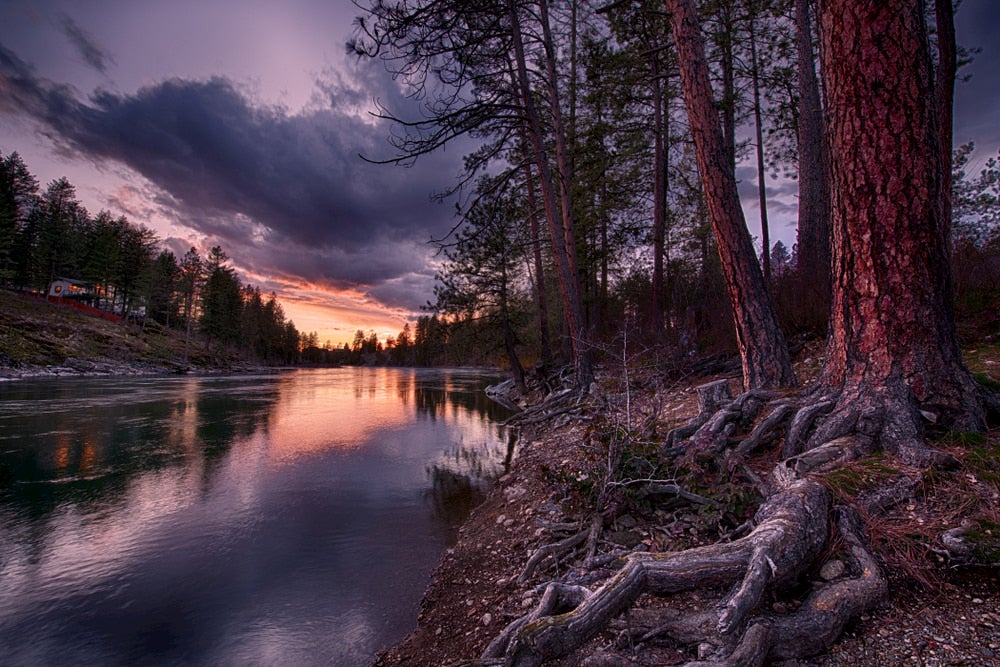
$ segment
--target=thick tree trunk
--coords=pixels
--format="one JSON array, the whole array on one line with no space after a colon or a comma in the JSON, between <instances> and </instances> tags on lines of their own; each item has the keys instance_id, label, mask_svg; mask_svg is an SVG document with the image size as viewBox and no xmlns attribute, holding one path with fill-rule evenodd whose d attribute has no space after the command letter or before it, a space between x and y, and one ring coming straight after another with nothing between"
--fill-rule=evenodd
<instances>
[{"instance_id":1,"label":"thick tree trunk","mask_svg":"<svg viewBox=\"0 0 1000 667\"><path fill-rule=\"evenodd\" d=\"M949 256L949 226L940 209L941 191L945 184L938 155L941 146L934 115L931 64L920 0L893 0L864 4L849 0L821 1L821 55L828 100L831 153L837 167L833 181L833 296L830 333L823 382L832 388L845 390L840 403L869 400L875 391L885 409L902 410L892 440L916 439L920 430L915 408L942 425L971 429L982 428L983 417L975 386L962 361L953 320Z\"/></svg>"},{"instance_id":2,"label":"thick tree trunk","mask_svg":"<svg viewBox=\"0 0 1000 667\"><path fill-rule=\"evenodd\" d=\"M794 380L788 349L763 278L745 222L733 173L729 165L722 133L714 107L708 69L698 23L691 0L666 0L679 58L681 79L700 171L735 321L737 338L743 364L743 382L746 389L786 386L793 384Z\"/></svg>"},{"instance_id":3,"label":"thick tree trunk","mask_svg":"<svg viewBox=\"0 0 1000 667\"><path fill-rule=\"evenodd\" d=\"M799 94L797 128L798 172L799 193L797 242L798 246L798 271L808 289L810 299L818 299L823 310L830 299L830 217L828 153L822 108L813 52L809 0L795 0L798 89Z\"/></svg>"}]
</instances>

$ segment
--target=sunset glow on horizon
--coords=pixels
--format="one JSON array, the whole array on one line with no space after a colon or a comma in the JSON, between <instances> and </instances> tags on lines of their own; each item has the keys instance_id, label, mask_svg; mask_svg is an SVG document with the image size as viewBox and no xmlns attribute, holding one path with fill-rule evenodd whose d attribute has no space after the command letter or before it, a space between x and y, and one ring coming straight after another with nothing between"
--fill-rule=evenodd
<instances>
[{"instance_id":1,"label":"sunset glow on horizon","mask_svg":"<svg viewBox=\"0 0 1000 667\"><path fill-rule=\"evenodd\" d=\"M391 157L390 126L369 114L376 98L403 111L417 111L379 61L363 61L345 53L359 9L351 3L325 3L306 0L284 4L215 2L137 3L83 6L68 0L14 0L0 6L0 152L18 153L43 187L62 176L76 187L77 197L93 216L103 209L156 231L162 247L180 258L192 246L204 257L217 244L227 254L243 283L277 295L285 314L301 333L317 332L320 344L349 345L357 330L376 332L380 340L396 336L406 323L413 324L433 292L435 265L430 239L443 236L452 227L454 206L434 201L433 195L450 187L461 168L462 146L428 155L417 169L372 164L361 158Z\"/></svg>"}]
</instances>

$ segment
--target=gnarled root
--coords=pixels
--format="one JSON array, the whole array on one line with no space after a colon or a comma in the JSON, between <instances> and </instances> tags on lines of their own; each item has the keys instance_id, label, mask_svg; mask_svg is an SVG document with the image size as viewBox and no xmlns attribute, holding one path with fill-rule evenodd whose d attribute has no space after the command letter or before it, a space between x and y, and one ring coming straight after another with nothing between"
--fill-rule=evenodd
<instances>
[{"instance_id":1,"label":"gnarled root","mask_svg":"<svg viewBox=\"0 0 1000 667\"><path fill-rule=\"evenodd\" d=\"M663 454L668 457L684 450L673 445L688 438L697 447L714 452L720 451L725 447L727 438L735 429L738 423L748 424L754 421L766 402L779 396L776 392L764 390L751 390L732 399L727 380L719 380L697 387L699 402L699 415L686 424L673 429L668 433ZM777 418L766 423L757 434L755 438L759 443L786 415L782 412Z\"/></svg>"},{"instance_id":2,"label":"gnarled root","mask_svg":"<svg viewBox=\"0 0 1000 667\"><path fill-rule=\"evenodd\" d=\"M814 561L827 540L828 491L816 482L778 474L777 479L787 481L763 503L756 516L756 528L747 536L733 542L700 547L677 553L663 554L631 554L623 569L572 610L555 616L535 612L513 632L505 633L503 641L494 642L483 657L487 659L504 653L506 665L521 667L541 665L545 660L567 654L599 631L613 618L633 603L643 592L670 594L698 587L736 582L735 587L725 603L715 626L723 636L743 628L749 615L756 609L767 590L794 580Z\"/></svg>"},{"instance_id":3,"label":"gnarled root","mask_svg":"<svg viewBox=\"0 0 1000 667\"><path fill-rule=\"evenodd\" d=\"M547 586L537 606L528 614L512 622L489 644L482 657L483 660L497 659L503 656L512 636L528 624L540 618L574 608L583 602L592 592L583 586L574 586L553 582Z\"/></svg>"},{"instance_id":4,"label":"gnarled root","mask_svg":"<svg viewBox=\"0 0 1000 667\"><path fill-rule=\"evenodd\" d=\"M583 544L587 543L587 558L591 557L596 548L596 543L600 533L602 522L600 515L595 515L587 528L559 541L545 545L536 550L529 559L524 569L518 578L518 583L525 583L531 578L537 568L547 557L551 556L553 560L557 562L560 555L571 551Z\"/></svg>"},{"instance_id":5,"label":"gnarled root","mask_svg":"<svg viewBox=\"0 0 1000 667\"><path fill-rule=\"evenodd\" d=\"M667 610L656 626L634 628L631 637L641 643L664 637L681 644L698 644L715 647L713 658L689 664L685 667L750 667L772 661L803 658L820 654L834 643L850 620L880 603L887 596L887 582L878 564L860 540L857 514L849 508L837 507L837 529L848 550L850 572L855 576L836 580L813 591L796 611L783 615L767 613L753 617L746 630L734 644L725 642L715 631L716 613L709 611L687 614Z\"/></svg>"}]
</instances>

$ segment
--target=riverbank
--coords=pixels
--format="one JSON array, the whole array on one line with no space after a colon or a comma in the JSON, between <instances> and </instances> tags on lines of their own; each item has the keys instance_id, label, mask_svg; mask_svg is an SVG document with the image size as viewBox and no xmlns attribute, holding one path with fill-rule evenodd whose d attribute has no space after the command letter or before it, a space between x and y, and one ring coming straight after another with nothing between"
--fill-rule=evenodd
<instances>
[{"instance_id":1,"label":"riverbank","mask_svg":"<svg viewBox=\"0 0 1000 667\"><path fill-rule=\"evenodd\" d=\"M131 375L225 372L248 372L258 368L235 354L210 351L200 339L192 338L185 358L185 334L150 322L145 326L124 322L113 322L81 312L67 306L8 290L0 290L0 380L74 376Z\"/></svg>"},{"instance_id":2,"label":"riverbank","mask_svg":"<svg viewBox=\"0 0 1000 667\"><path fill-rule=\"evenodd\" d=\"M548 420L523 426L514 464L461 529L458 542L446 552L424 596L416 629L401 643L377 655L374 667L439 667L472 663L510 622L532 610L539 602L545 583L557 578L593 589L613 574L623 550L674 551L721 540L752 514L757 501L733 483L720 490L698 489L726 506L722 509L667 497L614 497L601 520L597 558L583 566L585 538L576 538L590 526L592 501L605 481L599 478L608 453L607 434L619 428L643 428L651 443L661 442L668 430L698 413L695 386L723 378L736 386L736 376L689 377L682 385L669 384L652 374L633 374L627 387L620 371L609 369L599 379L600 390L583 403ZM891 594L888 602L855 620L825 656L785 664L789 667L845 667L849 665L961 665L1000 664L1000 583L993 568L953 567L937 554L930 538L957 520L953 507L1000 507L998 477L972 462L966 447L954 446L949 449L963 464L961 469L928 478L917 494L872 525L868 539L889 574ZM667 608L680 611L708 608L726 591L707 589L669 597L642 596L632 610L566 658L550 663L558 666L615 667L683 664L698 659L696 650L656 636L654 630ZM997 341L966 353L973 370L997 376ZM800 379L807 382L821 365L819 344L801 351L795 368ZM750 474L765 475L778 456L772 451L746 461ZM823 566L839 557L829 553L806 574L805 587L824 581ZM547 556L529 573L529 559L547 545L563 545L556 559ZM985 441L985 450L1000 457L1000 432L994 430ZM796 602L776 599L767 602L775 613L784 613Z\"/></svg>"}]
</instances>

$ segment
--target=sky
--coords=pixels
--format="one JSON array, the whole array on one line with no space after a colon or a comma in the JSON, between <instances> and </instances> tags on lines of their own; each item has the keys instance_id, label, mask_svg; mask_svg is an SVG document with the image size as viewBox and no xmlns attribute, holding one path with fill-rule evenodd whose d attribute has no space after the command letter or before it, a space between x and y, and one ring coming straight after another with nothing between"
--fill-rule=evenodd
<instances>
[{"instance_id":1,"label":"sky","mask_svg":"<svg viewBox=\"0 0 1000 667\"><path fill-rule=\"evenodd\" d=\"M91 214L105 209L151 227L179 258L192 244L203 252L218 244L231 256L243 282L277 293L287 315L302 332L318 331L320 341L349 342L357 329L394 336L433 295L433 276L439 262L430 239L443 237L454 224L454 204L433 197L454 184L468 144L424 156L412 168L371 164L358 157L389 158L391 126L370 116L374 98L405 114L414 107L378 61L359 61L344 49L359 10L350 0L87 0L0 0L0 153L18 152L42 185L65 175ZM1000 1L965 0L957 16L958 43L983 50L964 71L971 79L959 85L956 97L956 144L975 139L979 148L970 165L975 170L1000 148L1000 70L997 66L1000 29ZM794 183L769 183L771 238L794 244ZM742 165L738 172L751 234L759 235L755 167Z\"/></svg>"}]
</instances>

